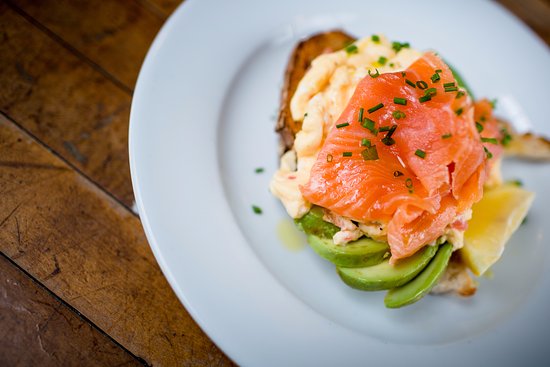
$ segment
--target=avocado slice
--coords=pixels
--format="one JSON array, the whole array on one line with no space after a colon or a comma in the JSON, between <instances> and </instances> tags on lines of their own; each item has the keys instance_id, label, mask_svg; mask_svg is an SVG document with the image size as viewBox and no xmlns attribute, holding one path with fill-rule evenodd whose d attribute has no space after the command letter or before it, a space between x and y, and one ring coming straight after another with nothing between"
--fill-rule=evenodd
<instances>
[{"instance_id":1,"label":"avocado slice","mask_svg":"<svg viewBox=\"0 0 550 367\"><path fill-rule=\"evenodd\" d=\"M309 212L299 219L295 219L295 222L299 229L300 229L309 235L313 235L321 238L325 238L332 239L335 234L340 231L340 228L333 224L323 220L323 209L317 206L313 206Z\"/></svg>"},{"instance_id":2,"label":"avocado slice","mask_svg":"<svg viewBox=\"0 0 550 367\"><path fill-rule=\"evenodd\" d=\"M375 265L381 263L384 259L390 255L388 243L380 242L364 237L344 245L336 245L331 239L323 238L310 234L307 238L308 242L315 252L322 257L338 266L349 268L363 267Z\"/></svg>"},{"instance_id":3,"label":"avocado slice","mask_svg":"<svg viewBox=\"0 0 550 367\"><path fill-rule=\"evenodd\" d=\"M408 283L402 286L389 290L384 301L387 308L399 308L416 302L429 292L437 282L444 272L447 266L452 253L453 247L449 242L440 247L432 261L430 263L418 276Z\"/></svg>"},{"instance_id":4,"label":"avocado slice","mask_svg":"<svg viewBox=\"0 0 550 367\"><path fill-rule=\"evenodd\" d=\"M426 246L412 256L406 259L400 260L394 265L390 265L389 258L377 265L359 268L337 267L337 271L343 281L352 288L369 291L374 291L394 288L402 285L408 282L416 276L426 266L437 251L437 246Z\"/></svg>"},{"instance_id":5,"label":"avocado slice","mask_svg":"<svg viewBox=\"0 0 550 367\"><path fill-rule=\"evenodd\" d=\"M461 74L453 67L448 63L447 63L452 73L454 78L456 79L458 86L464 89L465 89L472 99L473 100L475 100L474 95L471 88L469 86L465 81Z\"/></svg>"}]
</instances>

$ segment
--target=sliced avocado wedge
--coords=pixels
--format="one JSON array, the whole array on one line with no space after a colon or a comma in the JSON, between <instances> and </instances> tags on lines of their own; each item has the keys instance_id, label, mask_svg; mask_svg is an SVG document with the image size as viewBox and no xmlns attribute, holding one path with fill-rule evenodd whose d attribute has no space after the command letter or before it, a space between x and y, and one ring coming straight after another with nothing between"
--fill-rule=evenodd
<instances>
[{"instance_id":1,"label":"sliced avocado wedge","mask_svg":"<svg viewBox=\"0 0 550 367\"><path fill-rule=\"evenodd\" d=\"M362 238L344 245L335 245L332 239L322 238L310 234L307 238L310 245L317 254L338 266L349 268L370 266L378 264L390 255L388 243L378 242L368 238Z\"/></svg>"},{"instance_id":2,"label":"sliced avocado wedge","mask_svg":"<svg viewBox=\"0 0 550 367\"><path fill-rule=\"evenodd\" d=\"M332 238L336 232L340 231L340 228L331 223L327 222L323 220L323 209L314 205L309 212L299 219L295 219L295 222L299 229L300 229L309 235L313 235L321 238L325 238L332 239Z\"/></svg>"},{"instance_id":3,"label":"sliced avocado wedge","mask_svg":"<svg viewBox=\"0 0 550 367\"><path fill-rule=\"evenodd\" d=\"M387 308L399 308L416 302L429 292L437 282L446 269L451 256L453 247L449 242L439 247L436 255L430 263L418 276L408 283L400 287L389 290L384 301Z\"/></svg>"},{"instance_id":4,"label":"sliced avocado wedge","mask_svg":"<svg viewBox=\"0 0 550 367\"><path fill-rule=\"evenodd\" d=\"M431 259L437 251L437 246L426 246L415 254L407 259L400 260L394 265L390 265L389 258L377 265L359 268L337 267L337 271L343 281L352 288L369 291L374 291L394 288L402 285L408 282L427 266Z\"/></svg>"},{"instance_id":5,"label":"sliced avocado wedge","mask_svg":"<svg viewBox=\"0 0 550 367\"><path fill-rule=\"evenodd\" d=\"M469 86L465 81L461 74L453 67L449 64L447 63L453 75L457 82L458 86L466 90L472 99L473 100L475 99L472 90Z\"/></svg>"}]
</instances>

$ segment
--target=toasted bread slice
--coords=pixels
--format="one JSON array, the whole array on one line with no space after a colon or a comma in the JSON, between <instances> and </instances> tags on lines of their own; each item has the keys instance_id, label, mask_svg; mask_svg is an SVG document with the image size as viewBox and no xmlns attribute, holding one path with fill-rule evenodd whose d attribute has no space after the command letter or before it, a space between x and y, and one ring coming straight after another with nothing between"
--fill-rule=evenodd
<instances>
[{"instance_id":1,"label":"toasted bread slice","mask_svg":"<svg viewBox=\"0 0 550 367\"><path fill-rule=\"evenodd\" d=\"M293 147L295 135L301 128L301 122L293 119L290 110L290 102L299 83L315 58L323 53L332 52L343 48L348 44L355 41L354 37L340 30L335 30L314 35L298 43L291 55L286 69L282 91L279 114L276 129L280 136L281 146L280 155ZM471 296L476 292L477 284L470 274L466 266L460 259L458 255L454 254L446 272L432 292L437 293L447 293L452 292L462 296ZM516 134L508 124L504 123L512 135L512 141L506 148L506 155L521 158L540 160L550 160L550 142L543 138L529 133L525 134Z\"/></svg>"},{"instance_id":2,"label":"toasted bread slice","mask_svg":"<svg viewBox=\"0 0 550 367\"><path fill-rule=\"evenodd\" d=\"M296 46L291 55L286 69L281 97L280 107L276 130L280 134L281 148L280 155L293 147L295 135L301 128L301 122L293 120L290 110L290 102L300 81L303 77L316 57L324 53L336 51L343 48L348 44L355 41L354 37L339 30L335 30L314 35L302 41ZM438 293L453 292L463 296L473 295L476 290L476 283L471 277L467 269L456 256L452 257L449 267L436 288Z\"/></svg>"},{"instance_id":3,"label":"toasted bread slice","mask_svg":"<svg viewBox=\"0 0 550 367\"><path fill-rule=\"evenodd\" d=\"M502 125L507 128L511 136L511 140L505 148L505 155L511 157L536 161L550 161L550 141L544 137L530 133L520 134L516 133L511 125L507 122L501 121Z\"/></svg>"},{"instance_id":4,"label":"toasted bread slice","mask_svg":"<svg viewBox=\"0 0 550 367\"><path fill-rule=\"evenodd\" d=\"M333 52L341 49L356 39L340 30L335 30L328 32L320 33L312 36L300 42L295 48L292 53L287 66L284 78L284 82L281 94L280 110L276 127L276 131L280 134L281 144L281 154L291 149L294 143L294 138L296 134L301 128L301 122L295 121L292 117L290 110L290 101L296 90L298 84L310 66L312 61L318 56L324 53Z\"/></svg>"}]
</instances>

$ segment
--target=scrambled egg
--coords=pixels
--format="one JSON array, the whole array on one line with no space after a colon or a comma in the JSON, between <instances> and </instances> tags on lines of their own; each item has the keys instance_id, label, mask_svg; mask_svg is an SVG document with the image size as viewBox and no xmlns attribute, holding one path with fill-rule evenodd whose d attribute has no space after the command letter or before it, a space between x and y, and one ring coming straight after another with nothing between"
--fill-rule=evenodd
<instances>
[{"instance_id":1,"label":"scrambled egg","mask_svg":"<svg viewBox=\"0 0 550 367\"><path fill-rule=\"evenodd\" d=\"M349 53L344 50L321 55L313 61L311 67L300 82L291 101L291 113L294 120L302 122L302 130L297 133L293 149L282 156L280 168L273 177L270 186L271 192L280 199L291 217L300 218L308 212L311 206L300 193L299 186L308 183L311 169L328 133L344 109L359 83L368 73L375 74L377 69L379 73L402 71L423 55L420 51L409 48L403 48L397 53L392 48L392 44L385 36L380 36L376 43L370 36L354 43L357 48L355 53Z\"/></svg>"},{"instance_id":2,"label":"scrambled egg","mask_svg":"<svg viewBox=\"0 0 550 367\"><path fill-rule=\"evenodd\" d=\"M280 199L291 218L300 218L310 210L311 204L302 195L299 187L307 183L314 163L328 133L332 128L351 98L359 82L369 74L403 71L422 56L422 52L408 47L402 48L397 53L392 47L392 43L381 34L375 42L370 36L354 42L355 48L353 53L343 50L318 56L312 63L310 68L300 82L290 104L291 113L294 120L302 122L302 129L296 134L294 147L281 157L280 167L272 179L269 190ZM387 240L385 223L361 223L356 225L350 220L327 211L324 219L340 227L341 231L336 234L333 239L336 244L344 244L355 240L364 235L380 241ZM452 240L456 249L462 247L464 230L449 227L442 238ZM457 217L457 221L466 219L471 213L467 213ZM494 180L499 181L499 170L495 169Z\"/></svg>"}]
</instances>

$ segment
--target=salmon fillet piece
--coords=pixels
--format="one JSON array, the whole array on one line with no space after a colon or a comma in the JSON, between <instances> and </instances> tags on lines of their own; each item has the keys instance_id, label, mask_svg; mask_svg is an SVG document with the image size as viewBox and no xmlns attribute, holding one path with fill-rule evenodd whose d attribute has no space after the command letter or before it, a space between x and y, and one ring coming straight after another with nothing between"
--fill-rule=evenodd
<instances>
[{"instance_id":1,"label":"salmon fillet piece","mask_svg":"<svg viewBox=\"0 0 550 367\"><path fill-rule=\"evenodd\" d=\"M365 77L359 84L349 103L329 133L312 169L309 181L301 187L302 194L310 202L328 209L342 216L361 222L375 221L387 223L388 241L392 254L392 261L410 256L424 246L436 240L456 218L481 198L491 163L503 152L497 141L502 138L488 101L483 101L475 105L466 93L456 88L457 84L450 69L436 54L428 52L405 71ZM483 115L483 121L476 123Z\"/></svg>"}]
</instances>

